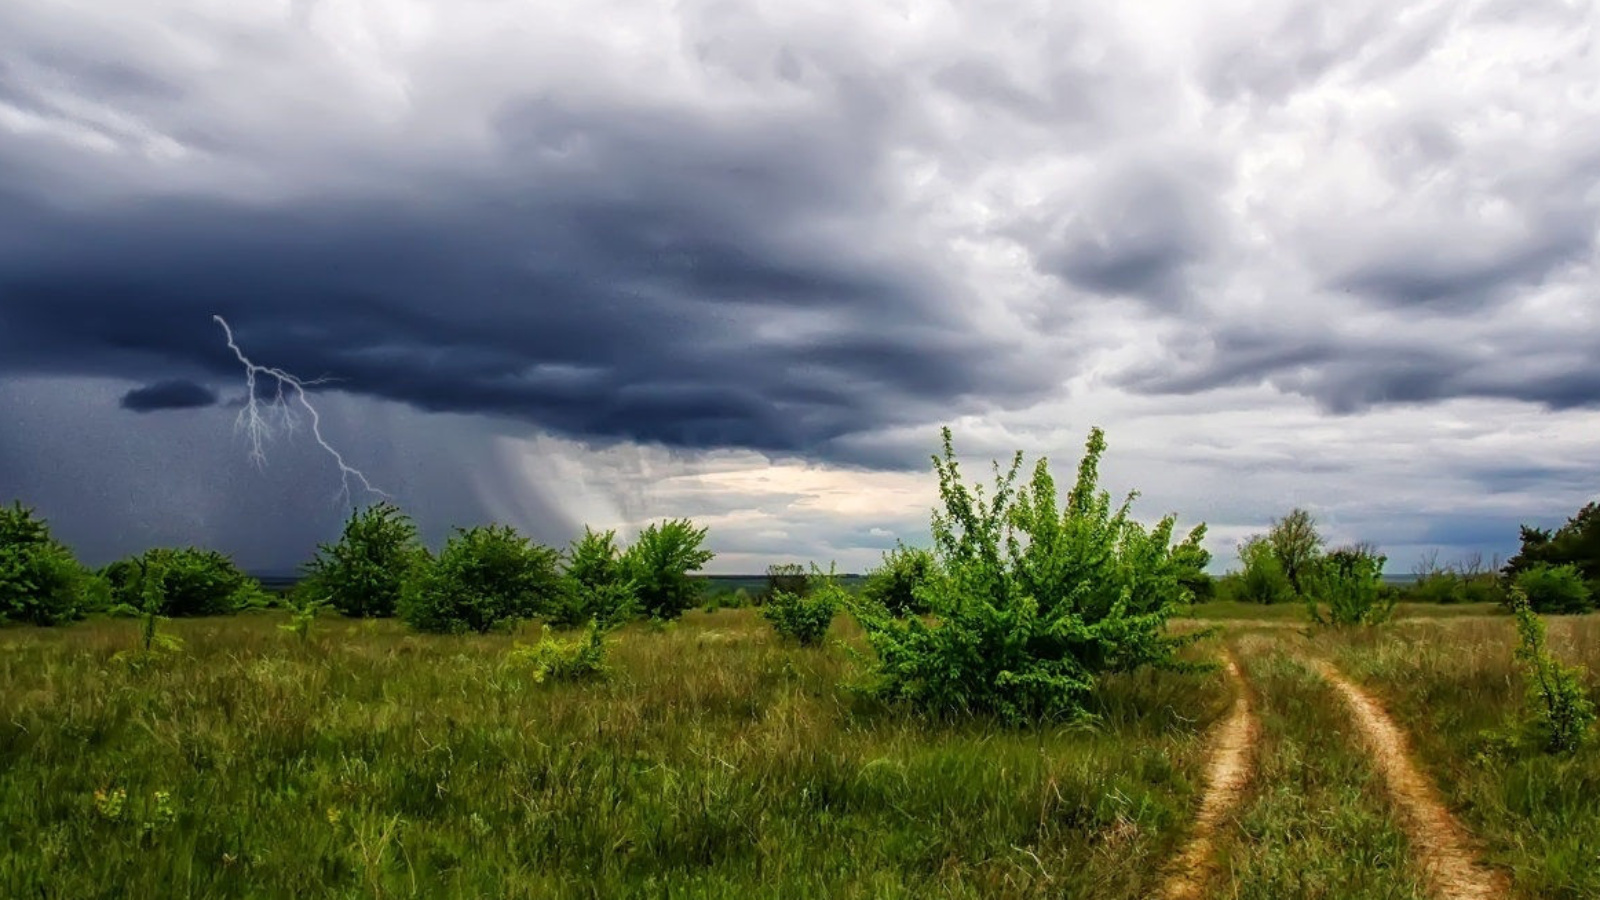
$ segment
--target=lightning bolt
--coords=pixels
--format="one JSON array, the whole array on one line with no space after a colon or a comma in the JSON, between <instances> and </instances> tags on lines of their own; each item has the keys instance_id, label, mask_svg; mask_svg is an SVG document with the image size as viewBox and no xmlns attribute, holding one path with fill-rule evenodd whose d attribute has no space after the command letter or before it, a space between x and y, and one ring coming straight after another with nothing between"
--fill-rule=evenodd
<instances>
[{"instance_id":1,"label":"lightning bolt","mask_svg":"<svg viewBox=\"0 0 1600 900\"><path fill-rule=\"evenodd\" d=\"M228 346L245 369L246 387L246 402L235 421L235 432L244 431L251 444L250 459L259 467L265 467L264 442L271 439L275 428L280 428L292 435L297 424L287 391L309 415L311 432L317 444L335 460L340 472L341 488L336 496L347 502L351 501L351 479L356 480L368 492L386 499L392 499L390 495L374 486L363 472L347 464L343 456L321 434L319 413L309 400L306 387L326 383L331 379L303 380L279 368L259 365L251 361L238 346L228 323L219 314L212 317L220 325L226 336ZM257 395L257 376L271 379L275 385L274 395L264 408Z\"/></svg>"}]
</instances>

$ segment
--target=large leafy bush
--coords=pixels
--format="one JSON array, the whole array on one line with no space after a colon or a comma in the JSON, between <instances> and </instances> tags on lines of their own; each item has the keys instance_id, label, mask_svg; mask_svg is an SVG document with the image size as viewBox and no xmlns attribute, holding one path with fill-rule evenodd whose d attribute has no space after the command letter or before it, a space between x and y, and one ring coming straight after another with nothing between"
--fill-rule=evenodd
<instances>
[{"instance_id":1,"label":"large leafy bush","mask_svg":"<svg viewBox=\"0 0 1600 900\"><path fill-rule=\"evenodd\" d=\"M1584 613L1595 608L1594 598L1582 575L1576 567L1570 564L1555 566L1544 563L1536 563L1518 572L1513 581L1516 590L1521 592L1534 612L1551 614Z\"/></svg>"},{"instance_id":2,"label":"large leafy bush","mask_svg":"<svg viewBox=\"0 0 1600 900\"><path fill-rule=\"evenodd\" d=\"M256 580L242 572L229 556L216 551L188 548L153 548L141 554L109 564L103 571L110 584L114 600L121 607L148 611L167 617L186 617L224 615L267 605L269 598Z\"/></svg>"},{"instance_id":3,"label":"large leafy bush","mask_svg":"<svg viewBox=\"0 0 1600 900\"><path fill-rule=\"evenodd\" d=\"M702 546L707 532L705 528L695 528L690 520L666 520L647 526L622 557L622 571L635 585L641 613L657 620L673 620L696 604L701 585L687 574L699 570L714 558L714 554Z\"/></svg>"},{"instance_id":4,"label":"large leafy bush","mask_svg":"<svg viewBox=\"0 0 1600 900\"><path fill-rule=\"evenodd\" d=\"M584 534L570 545L566 559L562 585L544 612L548 623L558 627L576 627L593 621L602 627L620 621L630 615L636 605L635 585L624 573L615 531L597 532L585 527Z\"/></svg>"},{"instance_id":5,"label":"large leafy bush","mask_svg":"<svg viewBox=\"0 0 1600 900\"><path fill-rule=\"evenodd\" d=\"M355 617L393 617L406 581L417 567L426 563L426 550L420 542L415 524L395 505L384 502L351 513L337 544L319 544L316 556L306 567L307 578L301 584L314 600L324 600L344 615Z\"/></svg>"},{"instance_id":6,"label":"large leafy bush","mask_svg":"<svg viewBox=\"0 0 1600 900\"><path fill-rule=\"evenodd\" d=\"M47 523L35 515L33 510L16 501L11 507L0 507L0 621L24 622L39 625L54 625L79 618L93 603L95 579L78 563L69 549L51 536Z\"/></svg>"},{"instance_id":7,"label":"large leafy bush","mask_svg":"<svg viewBox=\"0 0 1600 900\"><path fill-rule=\"evenodd\" d=\"M1164 623L1189 596L1182 583L1191 554L1170 545L1176 517L1168 516L1149 529L1129 517L1133 494L1118 508L1098 486L1098 466L1106 445L1102 431L1092 429L1074 486L1060 509L1055 486L1044 459L1036 465L1031 482L1017 490L1021 453L1003 476L996 464L993 496L962 481L947 428L943 434L943 455L933 457L944 511L933 514L935 574L917 595L927 602L932 622L919 617L895 618L883 604L863 598L852 607L878 657L873 689L882 696L936 714L993 713L1010 720L1079 715L1098 674L1148 665L1176 665L1175 649L1193 639L1167 636ZM1196 527L1180 546L1200 544L1204 525Z\"/></svg>"},{"instance_id":8,"label":"large leafy bush","mask_svg":"<svg viewBox=\"0 0 1600 900\"><path fill-rule=\"evenodd\" d=\"M441 633L484 632L537 614L549 605L560 589L559 552L529 541L509 526L493 525L457 529L436 558L406 583L398 610L404 622L420 631Z\"/></svg>"},{"instance_id":9,"label":"large leafy bush","mask_svg":"<svg viewBox=\"0 0 1600 900\"><path fill-rule=\"evenodd\" d=\"M901 616L921 614L927 611L926 603L917 596L919 588L933 577L936 565L935 557L930 551L898 543L894 549L884 554L881 566L869 572L860 592L866 599L882 604L892 615Z\"/></svg>"}]
</instances>

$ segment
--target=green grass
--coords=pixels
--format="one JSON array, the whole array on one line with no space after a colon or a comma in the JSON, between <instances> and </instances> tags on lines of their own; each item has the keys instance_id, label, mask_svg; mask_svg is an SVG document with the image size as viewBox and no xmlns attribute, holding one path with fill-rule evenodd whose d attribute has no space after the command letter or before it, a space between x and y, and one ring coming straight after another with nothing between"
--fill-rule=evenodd
<instances>
[{"instance_id":1,"label":"green grass","mask_svg":"<svg viewBox=\"0 0 1600 900\"><path fill-rule=\"evenodd\" d=\"M1410 849L1397 825L1380 776L1372 769L1345 708L1329 686L1297 660L1305 641L1297 636L1257 632L1229 640L1251 684L1261 727L1255 780L1222 844L1226 880L1214 896L1251 900L1293 898L1339 900L1419 900L1427 895L1419 876L1408 864Z\"/></svg>"},{"instance_id":2,"label":"green grass","mask_svg":"<svg viewBox=\"0 0 1600 900\"><path fill-rule=\"evenodd\" d=\"M1182 615L1187 618L1218 621L1241 620L1300 623L1309 626L1311 623L1304 605L1297 603L1263 604L1235 601L1212 601L1194 604L1183 611ZM1489 616L1509 616L1498 604L1489 603L1438 604L1434 603L1402 603L1397 605L1394 617L1397 621L1422 618L1475 618Z\"/></svg>"},{"instance_id":3,"label":"green grass","mask_svg":"<svg viewBox=\"0 0 1600 900\"><path fill-rule=\"evenodd\" d=\"M1229 697L1220 677L1147 672L1107 679L1093 698L1098 725L1017 731L980 722L958 727L925 724L861 700L843 686L857 674L850 654L837 644L811 651L786 648L750 610L692 614L668 629L632 625L617 636L606 681L578 684L540 683L507 652L537 634L446 637L409 635L392 623L316 622L308 645L278 630L279 614L164 624L184 648L140 663L120 655L135 643L132 623L94 620L62 629L0 629L0 896L13 897L874 897L1139 897L1149 892L1190 817L1206 753L1203 732L1225 712ZM834 637L858 640L843 624Z\"/></svg>"},{"instance_id":4,"label":"green grass","mask_svg":"<svg viewBox=\"0 0 1600 900\"><path fill-rule=\"evenodd\" d=\"M1520 897L1571 900L1600 897L1600 734L1592 734L1590 744L1569 757L1548 756L1534 747L1517 747L1515 737L1523 712L1523 682L1511 655L1517 639L1510 619L1480 619L1447 622L1407 623L1372 632L1337 635L1326 645L1339 665L1373 692L1409 733L1416 756L1440 787L1448 804L1485 845L1489 861L1511 872ZM1550 650L1563 661L1588 666L1587 688L1592 698L1600 695L1600 616L1548 617Z\"/></svg>"}]
</instances>

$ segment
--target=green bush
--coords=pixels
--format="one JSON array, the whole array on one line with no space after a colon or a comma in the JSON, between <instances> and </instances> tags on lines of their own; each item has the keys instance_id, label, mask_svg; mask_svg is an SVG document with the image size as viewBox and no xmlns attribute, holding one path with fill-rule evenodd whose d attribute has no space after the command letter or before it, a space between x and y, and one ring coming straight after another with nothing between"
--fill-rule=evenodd
<instances>
[{"instance_id":1,"label":"green bush","mask_svg":"<svg viewBox=\"0 0 1600 900\"><path fill-rule=\"evenodd\" d=\"M1398 595L1386 589L1381 577L1386 558L1369 547L1358 545L1337 549L1321 558L1315 570L1304 575L1307 590L1305 601L1311 617L1316 623L1342 626L1351 625L1373 625L1387 620L1394 610ZM1328 607L1326 616L1321 612L1324 604Z\"/></svg>"},{"instance_id":2,"label":"green bush","mask_svg":"<svg viewBox=\"0 0 1600 900\"><path fill-rule=\"evenodd\" d=\"M635 585L641 612L651 618L664 621L678 618L686 610L695 606L701 586L698 580L689 577L688 573L700 570L715 554L701 547L706 535L706 528L695 528L688 519L666 521L647 526L622 556L622 571Z\"/></svg>"},{"instance_id":3,"label":"green bush","mask_svg":"<svg viewBox=\"0 0 1600 900\"><path fill-rule=\"evenodd\" d=\"M393 617L405 583L417 567L426 561L426 550L420 542L415 524L397 506L384 502L351 513L337 544L319 544L316 556L306 567L305 588L347 617Z\"/></svg>"},{"instance_id":4,"label":"green bush","mask_svg":"<svg viewBox=\"0 0 1600 900\"><path fill-rule=\"evenodd\" d=\"M102 572L110 583L113 602L126 608L143 610L155 603L152 613L165 617L188 617L226 615L248 608L269 606L270 599L258 582L241 571L228 556L218 551L189 548L153 548L141 554L109 564Z\"/></svg>"},{"instance_id":5,"label":"green bush","mask_svg":"<svg viewBox=\"0 0 1600 900\"><path fill-rule=\"evenodd\" d=\"M49 626L75 620L94 606L104 602L105 587L78 563L69 549L51 536L47 522L36 517L33 510L16 501L11 507L0 507L0 622L21 622Z\"/></svg>"},{"instance_id":6,"label":"green bush","mask_svg":"<svg viewBox=\"0 0 1600 900\"><path fill-rule=\"evenodd\" d=\"M818 571L807 581L810 588L804 595L780 590L773 594L761 608L761 616L768 620L781 638L792 640L802 646L815 646L822 642L838 612L849 598L849 593L838 585L832 572L825 574Z\"/></svg>"},{"instance_id":7,"label":"green bush","mask_svg":"<svg viewBox=\"0 0 1600 900\"><path fill-rule=\"evenodd\" d=\"M932 577L936 563L933 553L925 549L909 547L897 542L896 549L884 554L882 566L868 573L861 590L863 598L882 604L894 616L918 615L927 612L927 604L916 596L918 589Z\"/></svg>"},{"instance_id":8,"label":"green bush","mask_svg":"<svg viewBox=\"0 0 1600 900\"><path fill-rule=\"evenodd\" d=\"M1058 509L1056 489L1044 459L1037 462L1031 482L1018 491L1015 485L1023 458L1019 452L1005 476L996 465L993 497L963 484L947 427L941 456L933 457L944 511L934 513L932 530L937 573L918 595L927 601L932 620L893 617L883 604L862 598L851 606L878 658L870 688L882 696L940 716L993 713L1007 720L1078 716L1098 674L1152 665L1176 666L1175 650L1198 636L1169 637L1164 625L1188 595L1181 582L1187 568L1170 545L1175 518L1169 515L1148 530L1129 517L1133 494L1118 508L1098 486L1098 464L1106 446L1102 431L1094 428L1064 508ZM1187 541L1198 544L1205 533L1200 525Z\"/></svg>"},{"instance_id":9,"label":"green bush","mask_svg":"<svg viewBox=\"0 0 1600 900\"><path fill-rule=\"evenodd\" d=\"M513 667L531 669L535 681L547 681L572 682L601 679L607 675L605 637L609 629L591 622L585 635L576 639L561 640L547 635L536 647L519 646L508 654L507 661Z\"/></svg>"},{"instance_id":10,"label":"green bush","mask_svg":"<svg viewBox=\"0 0 1600 900\"><path fill-rule=\"evenodd\" d=\"M577 627L594 620L603 626L622 621L632 614L637 604L635 585L623 572L621 553L615 542L616 531L596 532L586 527L583 535L572 543L567 554L561 587L544 613L550 625L566 628Z\"/></svg>"},{"instance_id":11,"label":"green bush","mask_svg":"<svg viewBox=\"0 0 1600 900\"><path fill-rule=\"evenodd\" d=\"M519 620L530 618L547 608L560 590L559 552L529 541L509 526L492 525L456 529L438 556L406 582L398 610L401 618L416 630L438 633L486 632Z\"/></svg>"},{"instance_id":12,"label":"green bush","mask_svg":"<svg viewBox=\"0 0 1600 900\"><path fill-rule=\"evenodd\" d=\"M1583 669L1563 665L1549 654L1545 644L1545 625L1529 602L1530 598L1519 588L1513 588L1508 599L1516 617L1519 643L1514 655L1523 666L1528 683L1528 704L1532 709L1532 724L1547 752L1564 753L1574 751L1585 742L1596 716L1594 705L1588 698L1582 686Z\"/></svg>"},{"instance_id":13,"label":"green bush","mask_svg":"<svg viewBox=\"0 0 1600 900\"><path fill-rule=\"evenodd\" d=\"M1237 599L1264 604L1271 604L1292 601L1295 597L1295 590L1270 542L1264 536L1257 536L1246 540L1239 548L1239 555L1242 565L1235 587L1238 592Z\"/></svg>"},{"instance_id":14,"label":"green bush","mask_svg":"<svg viewBox=\"0 0 1600 900\"><path fill-rule=\"evenodd\" d=\"M1504 565L1503 574L1514 580L1521 572L1541 564L1558 567L1565 565L1574 566L1588 585L1590 594L1600 592L1600 503L1588 503L1558 529L1552 530L1522 526L1521 531L1521 549Z\"/></svg>"},{"instance_id":15,"label":"green bush","mask_svg":"<svg viewBox=\"0 0 1600 900\"><path fill-rule=\"evenodd\" d=\"M1582 575L1576 567L1570 564L1555 566L1544 563L1537 563L1520 571L1514 578L1515 589L1523 594L1534 612L1550 614L1584 613L1595 609L1594 599Z\"/></svg>"}]
</instances>

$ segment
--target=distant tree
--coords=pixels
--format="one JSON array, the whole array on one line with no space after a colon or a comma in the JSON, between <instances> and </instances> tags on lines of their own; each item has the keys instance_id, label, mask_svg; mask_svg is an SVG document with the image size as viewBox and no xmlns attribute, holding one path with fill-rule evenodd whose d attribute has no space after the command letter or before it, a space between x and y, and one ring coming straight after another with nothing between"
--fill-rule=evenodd
<instances>
[{"instance_id":1,"label":"distant tree","mask_svg":"<svg viewBox=\"0 0 1600 900\"><path fill-rule=\"evenodd\" d=\"M1308 590L1304 596L1311 618L1321 624L1342 625L1373 625L1385 621L1392 615L1397 597L1382 584L1382 572L1386 559L1373 545L1363 543L1336 549L1321 559L1308 585ZM1324 605L1328 609L1325 617L1322 611Z\"/></svg>"},{"instance_id":2,"label":"distant tree","mask_svg":"<svg viewBox=\"0 0 1600 900\"><path fill-rule=\"evenodd\" d=\"M695 527L689 519L665 521L647 526L622 556L622 570L635 583L641 613L657 620L676 619L686 610L696 605L700 588L699 582L689 576L690 572L698 571L714 558L714 553L702 547L708 530Z\"/></svg>"},{"instance_id":3,"label":"distant tree","mask_svg":"<svg viewBox=\"0 0 1600 900\"><path fill-rule=\"evenodd\" d=\"M1236 586L1241 600L1265 604L1288 602L1295 598L1295 592L1271 543L1265 536L1257 535L1243 541L1238 551L1242 566L1236 580Z\"/></svg>"},{"instance_id":4,"label":"distant tree","mask_svg":"<svg viewBox=\"0 0 1600 900\"><path fill-rule=\"evenodd\" d=\"M457 529L436 558L406 582L398 612L403 620L417 630L440 633L483 632L534 616L547 606L560 588L557 551L532 542L508 526L494 525Z\"/></svg>"},{"instance_id":5,"label":"distant tree","mask_svg":"<svg viewBox=\"0 0 1600 900\"><path fill-rule=\"evenodd\" d=\"M1315 578L1323 550L1324 541L1311 514L1302 508L1295 508L1281 519L1274 521L1267 535L1267 541L1295 595L1304 596Z\"/></svg>"},{"instance_id":6,"label":"distant tree","mask_svg":"<svg viewBox=\"0 0 1600 900\"><path fill-rule=\"evenodd\" d=\"M760 602L767 603L780 592L797 597L804 597L810 590L810 578L804 566L797 563L769 564L766 574L766 585L760 597Z\"/></svg>"},{"instance_id":7,"label":"distant tree","mask_svg":"<svg viewBox=\"0 0 1600 900\"><path fill-rule=\"evenodd\" d=\"M1560 528L1553 530L1521 526L1521 551L1509 559L1501 572L1512 581L1522 572L1541 564L1555 566L1572 565L1588 584L1591 593L1600 592L1600 504L1591 502L1583 507Z\"/></svg>"},{"instance_id":8,"label":"distant tree","mask_svg":"<svg viewBox=\"0 0 1600 900\"><path fill-rule=\"evenodd\" d=\"M66 546L52 537L47 523L36 516L33 510L16 501L11 507L0 506L0 623L8 621L45 625L53 625L78 619L90 606L98 605L91 599L104 591L95 589L97 580L80 565Z\"/></svg>"},{"instance_id":9,"label":"distant tree","mask_svg":"<svg viewBox=\"0 0 1600 900\"><path fill-rule=\"evenodd\" d=\"M116 604L126 609L144 610L154 604L153 613L168 617L187 617L228 615L243 609L265 607L271 600L257 581L243 572L228 555L212 550L187 548L152 548L136 556L112 563L104 570Z\"/></svg>"},{"instance_id":10,"label":"distant tree","mask_svg":"<svg viewBox=\"0 0 1600 900\"><path fill-rule=\"evenodd\" d=\"M325 600L343 615L355 617L389 617L394 615L404 584L416 568L426 562L427 552L419 540L416 526L396 505L382 502L351 513L339 541L333 544L319 544L316 556L306 567L307 576L303 584L312 599Z\"/></svg>"},{"instance_id":11,"label":"distant tree","mask_svg":"<svg viewBox=\"0 0 1600 900\"><path fill-rule=\"evenodd\" d=\"M598 533L586 526L583 535L572 543L567 553L563 576L562 590L557 593L545 614L550 624L559 627L578 627L593 621L602 629L631 615L637 603L635 584L625 573L614 529Z\"/></svg>"}]
</instances>

